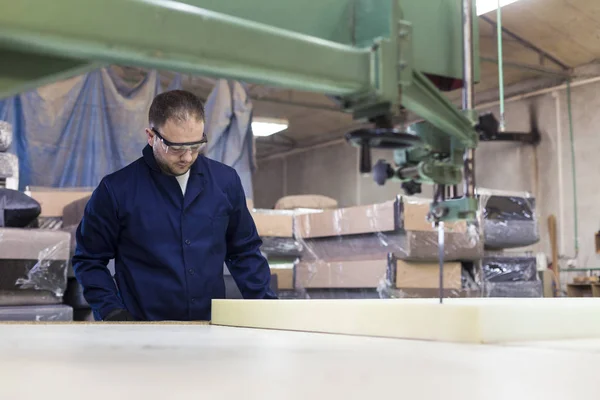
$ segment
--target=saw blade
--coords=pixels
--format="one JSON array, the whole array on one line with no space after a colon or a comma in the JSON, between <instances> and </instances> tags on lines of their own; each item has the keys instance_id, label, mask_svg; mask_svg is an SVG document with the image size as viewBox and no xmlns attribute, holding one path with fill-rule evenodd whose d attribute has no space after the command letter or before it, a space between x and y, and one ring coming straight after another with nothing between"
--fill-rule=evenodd
<instances>
[{"instance_id":1,"label":"saw blade","mask_svg":"<svg viewBox=\"0 0 600 400\"><path fill-rule=\"evenodd\" d=\"M440 221L438 224L438 240L439 262L439 300L441 305L443 302L443 292L444 288L443 283L443 278L444 256L444 222Z\"/></svg>"}]
</instances>

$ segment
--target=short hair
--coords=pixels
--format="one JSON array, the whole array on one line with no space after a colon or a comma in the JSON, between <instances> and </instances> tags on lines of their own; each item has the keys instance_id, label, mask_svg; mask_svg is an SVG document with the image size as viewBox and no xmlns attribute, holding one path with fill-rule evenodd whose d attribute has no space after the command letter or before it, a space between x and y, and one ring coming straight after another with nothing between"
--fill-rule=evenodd
<instances>
[{"instance_id":1,"label":"short hair","mask_svg":"<svg viewBox=\"0 0 600 400\"><path fill-rule=\"evenodd\" d=\"M172 90L161 93L154 98L150 107L148 118L151 125L157 127L162 127L167 121L173 119L179 122L183 122L193 117L200 121L204 121L205 115L204 106L201 100L191 92L183 90Z\"/></svg>"}]
</instances>

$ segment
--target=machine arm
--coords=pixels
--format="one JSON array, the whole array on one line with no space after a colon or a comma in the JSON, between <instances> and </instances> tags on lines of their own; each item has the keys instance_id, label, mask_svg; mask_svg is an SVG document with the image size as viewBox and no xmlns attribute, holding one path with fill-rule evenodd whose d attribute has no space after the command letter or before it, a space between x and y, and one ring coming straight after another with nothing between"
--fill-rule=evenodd
<instances>
[{"instance_id":1,"label":"machine arm","mask_svg":"<svg viewBox=\"0 0 600 400\"><path fill-rule=\"evenodd\" d=\"M386 131L386 146L395 143L406 152L404 167L411 167L411 179L434 184L455 184L461 179L462 153L477 146L478 136L471 115L453 106L425 74L461 80L463 63L461 59L462 15L460 3L438 0L308 0L302 2L282 2L278 0L255 0L248 2L233 0L18 0L0 0L0 97L10 96L46 83L108 64L121 64L211 76L327 94L339 98L341 106L357 118L374 121L379 131ZM434 128L426 135L398 131L388 123L407 109L424 118ZM363 136L362 141L352 141L367 150L381 138Z\"/></svg>"}]
</instances>

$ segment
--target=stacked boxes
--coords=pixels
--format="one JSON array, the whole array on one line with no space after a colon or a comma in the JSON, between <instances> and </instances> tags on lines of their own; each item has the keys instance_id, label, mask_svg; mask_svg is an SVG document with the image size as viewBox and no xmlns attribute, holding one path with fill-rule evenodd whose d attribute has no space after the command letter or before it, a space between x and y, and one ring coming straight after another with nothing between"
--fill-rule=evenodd
<instances>
[{"instance_id":1,"label":"stacked boxes","mask_svg":"<svg viewBox=\"0 0 600 400\"><path fill-rule=\"evenodd\" d=\"M272 240L286 240L292 250L288 255L295 258L292 274L289 263L285 265L286 289L290 286L289 278L293 277L292 290L285 290L280 286L280 297L327 298L428 297L439 296L438 233L426 219L431 199L398 196L395 200L369 205L324 210L264 211L254 210L253 214L260 233ZM479 189L481 219L475 223L458 222L445 224L444 296L535 297L541 295L541 285L536 274L531 274L531 265L535 266L535 258L529 255L513 256L486 254L485 249L497 251L499 247L521 247L536 243L539 239L534 199L527 193L499 192ZM507 273L501 276L491 272L501 264ZM280 269L280 264L270 262L273 269ZM299 247L299 255L294 254Z\"/></svg>"},{"instance_id":2,"label":"stacked boxes","mask_svg":"<svg viewBox=\"0 0 600 400\"><path fill-rule=\"evenodd\" d=\"M294 289L294 280L295 262L301 255L302 248L300 244L296 239L293 231L294 221L294 217L301 214L315 212L315 210L268 210L254 209L250 203L249 208L254 220L259 234L263 242L261 247L261 251L268 261L271 269L271 273L277 277L277 289L283 291L290 291Z\"/></svg>"},{"instance_id":3,"label":"stacked boxes","mask_svg":"<svg viewBox=\"0 0 600 400\"><path fill-rule=\"evenodd\" d=\"M437 231L426 220L429 207L429 200L398 196L395 200L377 204L326 210L262 211L254 210L253 215L261 236L287 238L294 241L299 252L292 266L287 263L281 273L286 279L286 286L294 290L284 290L279 276L280 297L329 298L366 298L420 296L436 296L439 282ZM483 254L483 246L477 227L462 222L445 225L446 239L444 281L447 295L462 296L469 294L465 287L461 261L480 260ZM269 262L274 273L279 273L280 264Z\"/></svg>"},{"instance_id":4,"label":"stacked boxes","mask_svg":"<svg viewBox=\"0 0 600 400\"><path fill-rule=\"evenodd\" d=\"M439 293L438 232L426 219L429 209L429 200L399 196L395 200L377 204L322 211L318 213L299 215L295 217L295 237L302 245L302 255L296 266L295 289L303 291L310 297L316 290L327 290L331 296L348 297L347 292L359 290L367 297L424 297L435 296ZM481 259L483 247L477 227L463 222L445 224L444 284L447 296L466 296L462 276L462 261Z\"/></svg>"}]
</instances>

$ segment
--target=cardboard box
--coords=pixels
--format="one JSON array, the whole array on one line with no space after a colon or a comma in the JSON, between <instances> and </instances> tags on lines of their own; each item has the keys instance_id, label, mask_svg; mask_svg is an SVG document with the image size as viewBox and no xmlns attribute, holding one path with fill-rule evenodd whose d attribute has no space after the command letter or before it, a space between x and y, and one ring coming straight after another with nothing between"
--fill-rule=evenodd
<instances>
[{"instance_id":1,"label":"cardboard box","mask_svg":"<svg viewBox=\"0 0 600 400\"><path fill-rule=\"evenodd\" d=\"M293 217L294 215L293 211L281 210L253 210L251 213L260 236L285 237L293 238Z\"/></svg>"},{"instance_id":2,"label":"cardboard box","mask_svg":"<svg viewBox=\"0 0 600 400\"><path fill-rule=\"evenodd\" d=\"M397 288L404 289L435 289L439 288L439 263L421 263L409 262L398 260L396 263L395 283ZM454 262L444 264L443 272L444 288L460 290L462 287L462 282L461 278L462 272L462 263Z\"/></svg>"},{"instance_id":3,"label":"cardboard box","mask_svg":"<svg viewBox=\"0 0 600 400\"><path fill-rule=\"evenodd\" d=\"M395 213L395 201L389 201L384 203L364 206L359 206L330 210L326 210L316 213L295 216L295 232L296 237L305 238L317 238L356 234L393 231L397 228Z\"/></svg>"},{"instance_id":4,"label":"cardboard box","mask_svg":"<svg viewBox=\"0 0 600 400\"><path fill-rule=\"evenodd\" d=\"M277 276L278 288L280 290L294 290L294 263L277 263L270 265L271 274L275 275Z\"/></svg>"},{"instance_id":5,"label":"cardboard box","mask_svg":"<svg viewBox=\"0 0 600 400\"><path fill-rule=\"evenodd\" d=\"M332 210L324 210L317 213L298 215L294 218L294 232L296 237L305 239L329 237L393 231L397 230L435 232L435 228L426 220L429 209L430 200L402 196L398 196L396 200L376 204L350 207ZM445 232L466 232L466 222L445 223Z\"/></svg>"},{"instance_id":6,"label":"cardboard box","mask_svg":"<svg viewBox=\"0 0 600 400\"><path fill-rule=\"evenodd\" d=\"M397 289L439 289L439 263L417 263L393 259L389 262L387 258L380 259L362 260L328 261L318 260L313 262L301 261L296 264L296 270L295 287L307 289L372 289L380 287L386 278L391 280ZM450 290L462 290L462 264L458 262L444 263L444 288Z\"/></svg>"},{"instance_id":7,"label":"cardboard box","mask_svg":"<svg viewBox=\"0 0 600 400\"><path fill-rule=\"evenodd\" d=\"M404 260L435 262L439 259L438 235L434 232L414 231L392 231L392 232L342 236L312 239L301 239L301 256L304 261L313 261L319 259L330 261L337 261L351 259L371 260L387 257L387 253L393 253L396 258ZM484 253L482 241L462 233L448 233L445 237L444 260L449 261L473 261L480 260Z\"/></svg>"},{"instance_id":8,"label":"cardboard box","mask_svg":"<svg viewBox=\"0 0 600 400\"><path fill-rule=\"evenodd\" d=\"M41 212L40 217L63 217L63 210L65 206L75 201L91 196L92 192L90 191L70 191L52 190L40 190L32 191L28 194L41 205Z\"/></svg>"},{"instance_id":9,"label":"cardboard box","mask_svg":"<svg viewBox=\"0 0 600 400\"><path fill-rule=\"evenodd\" d=\"M251 213L260 236L265 237L281 237L290 238L294 237L294 216L312 213L317 213L321 210L310 210L306 209L290 210L278 210L256 209L252 209Z\"/></svg>"},{"instance_id":10,"label":"cardboard box","mask_svg":"<svg viewBox=\"0 0 600 400\"><path fill-rule=\"evenodd\" d=\"M295 287L298 289L319 289L342 288L348 289L353 288L377 288L382 280L385 279L388 269L388 259L379 259L377 260L355 260L332 262L328 262L320 260L313 262L309 262L301 261L296 264L296 272Z\"/></svg>"}]
</instances>

